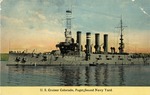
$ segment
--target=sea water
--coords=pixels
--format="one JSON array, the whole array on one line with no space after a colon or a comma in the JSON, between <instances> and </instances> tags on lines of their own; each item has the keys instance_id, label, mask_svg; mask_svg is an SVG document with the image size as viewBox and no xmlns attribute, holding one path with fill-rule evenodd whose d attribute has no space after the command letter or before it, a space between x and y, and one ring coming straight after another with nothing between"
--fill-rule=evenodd
<instances>
[{"instance_id":1,"label":"sea water","mask_svg":"<svg viewBox=\"0 0 150 95\"><path fill-rule=\"evenodd\" d=\"M150 65L109 65L89 66L18 66L6 66L7 62L8 61L1 61L0 65L1 69L0 74L1 72L1 86L150 86Z\"/></svg>"}]
</instances>

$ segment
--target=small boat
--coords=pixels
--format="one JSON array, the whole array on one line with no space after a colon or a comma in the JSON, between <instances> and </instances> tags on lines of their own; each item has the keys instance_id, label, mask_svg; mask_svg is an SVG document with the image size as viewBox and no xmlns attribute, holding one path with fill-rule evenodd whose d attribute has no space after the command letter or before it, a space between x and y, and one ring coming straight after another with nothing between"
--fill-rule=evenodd
<instances>
[{"instance_id":1,"label":"small boat","mask_svg":"<svg viewBox=\"0 0 150 95\"><path fill-rule=\"evenodd\" d=\"M90 62L89 66L97 66L99 64L97 63L93 63L95 62L91 63Z\"/></svg>"}]
</instances>

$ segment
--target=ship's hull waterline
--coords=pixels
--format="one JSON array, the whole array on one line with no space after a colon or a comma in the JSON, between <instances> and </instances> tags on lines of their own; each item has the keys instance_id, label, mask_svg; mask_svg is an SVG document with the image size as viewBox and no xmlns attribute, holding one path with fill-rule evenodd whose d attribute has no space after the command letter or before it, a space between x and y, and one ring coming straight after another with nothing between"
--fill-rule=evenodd
<instances>
[{"instance_id":1,"label":"ship's hull waterline","mask_svg":"<svg viewBox=\"0 0 150 95\"><path fill-rule=\"evenodd\" d=\"M69 65L73 66L86 65L91 66L102 65L113 64L117 65L118 64L123 65L127 64L125 65L143 64L149 64L150 62L147 58L143 57L133 57L133 55L129 54L91 54L89 60L85 60L85 55L84 53L79 56L80 55L68 55L62 56L62 55L44 54L38 54L26 53L27 54L19 53L10 53L9 56L9 64L6 65L9 66L65 66L63 65L68 66Z\"/></svg>"}]
</instances>

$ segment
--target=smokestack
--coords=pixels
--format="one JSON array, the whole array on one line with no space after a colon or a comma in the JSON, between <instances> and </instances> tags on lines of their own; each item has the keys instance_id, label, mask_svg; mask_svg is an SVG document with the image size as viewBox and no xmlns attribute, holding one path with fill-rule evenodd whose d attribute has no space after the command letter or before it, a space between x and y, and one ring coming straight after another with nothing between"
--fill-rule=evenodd
<instances>
[{"instance_id":1,"label":"smokestack","mask_svg":"<svg viewBox=\"0 0 150 95\"><path fill-rule=\"evenodd\" d=\"M77 41L78 45L77 50L80 54L81 48L81 31L77 31Z\"/></svg>"},{"instance_id":2,"label":"smokestack","mask_svg":"<svg viewBox=\"0 0 150 95\"><path fill-rule=\"evenodd\" d=\"M99 53L100 51L100 34L99 33L95 33L95 44L94 49L95 47L95 53Z\"/></svg>"},{"instance_id":3,"label":"smokestack","mask_svg":"<svg viewBox=\"0 0 150 95\"><path fill-rule=\"evenodd\" d=\"M108 53L108 34L104 34L104 43L103 50L104 48L104 53Z\"/></svg>"},{"instance_id":4,"label":"smokestack","mask_svg":"<svg viewBox=\"0 0 150 95\"><path fill-rule=\"evenodd\" d=\"M90 58L91 46L91 34L92 33L88 32L86 34L86 46L85 44L86 52L86 60L88 61Z\"/></svg>"}]
</instances>

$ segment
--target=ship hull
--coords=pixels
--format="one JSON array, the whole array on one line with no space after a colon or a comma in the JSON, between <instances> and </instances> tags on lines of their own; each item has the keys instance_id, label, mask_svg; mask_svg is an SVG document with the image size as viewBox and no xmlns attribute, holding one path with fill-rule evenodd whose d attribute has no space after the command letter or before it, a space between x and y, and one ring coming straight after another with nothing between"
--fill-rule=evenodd
<instances>
[{"instance_id":1,"label":"ship hull","mask_svg":"<svg viewBox=\"0 0 150 95\"><path fill-rule=\"evenodd\" d=\"M75 66L84 65L93 66L102 65L113 64L117 65L118 64L125 65L144 64L149 64L150 62L150 60L148 58L140 57L141 58L133 57L133 59L131 54L91 54L89 60L85 60L85 56L87 56L83 53L82 55L63 55L46 54L42 54L22 53L10 53L9 56L9 64L8 62L7 66L62 66L66 65L66 66L70 65Z\"/></svg>"}]
</instances>

